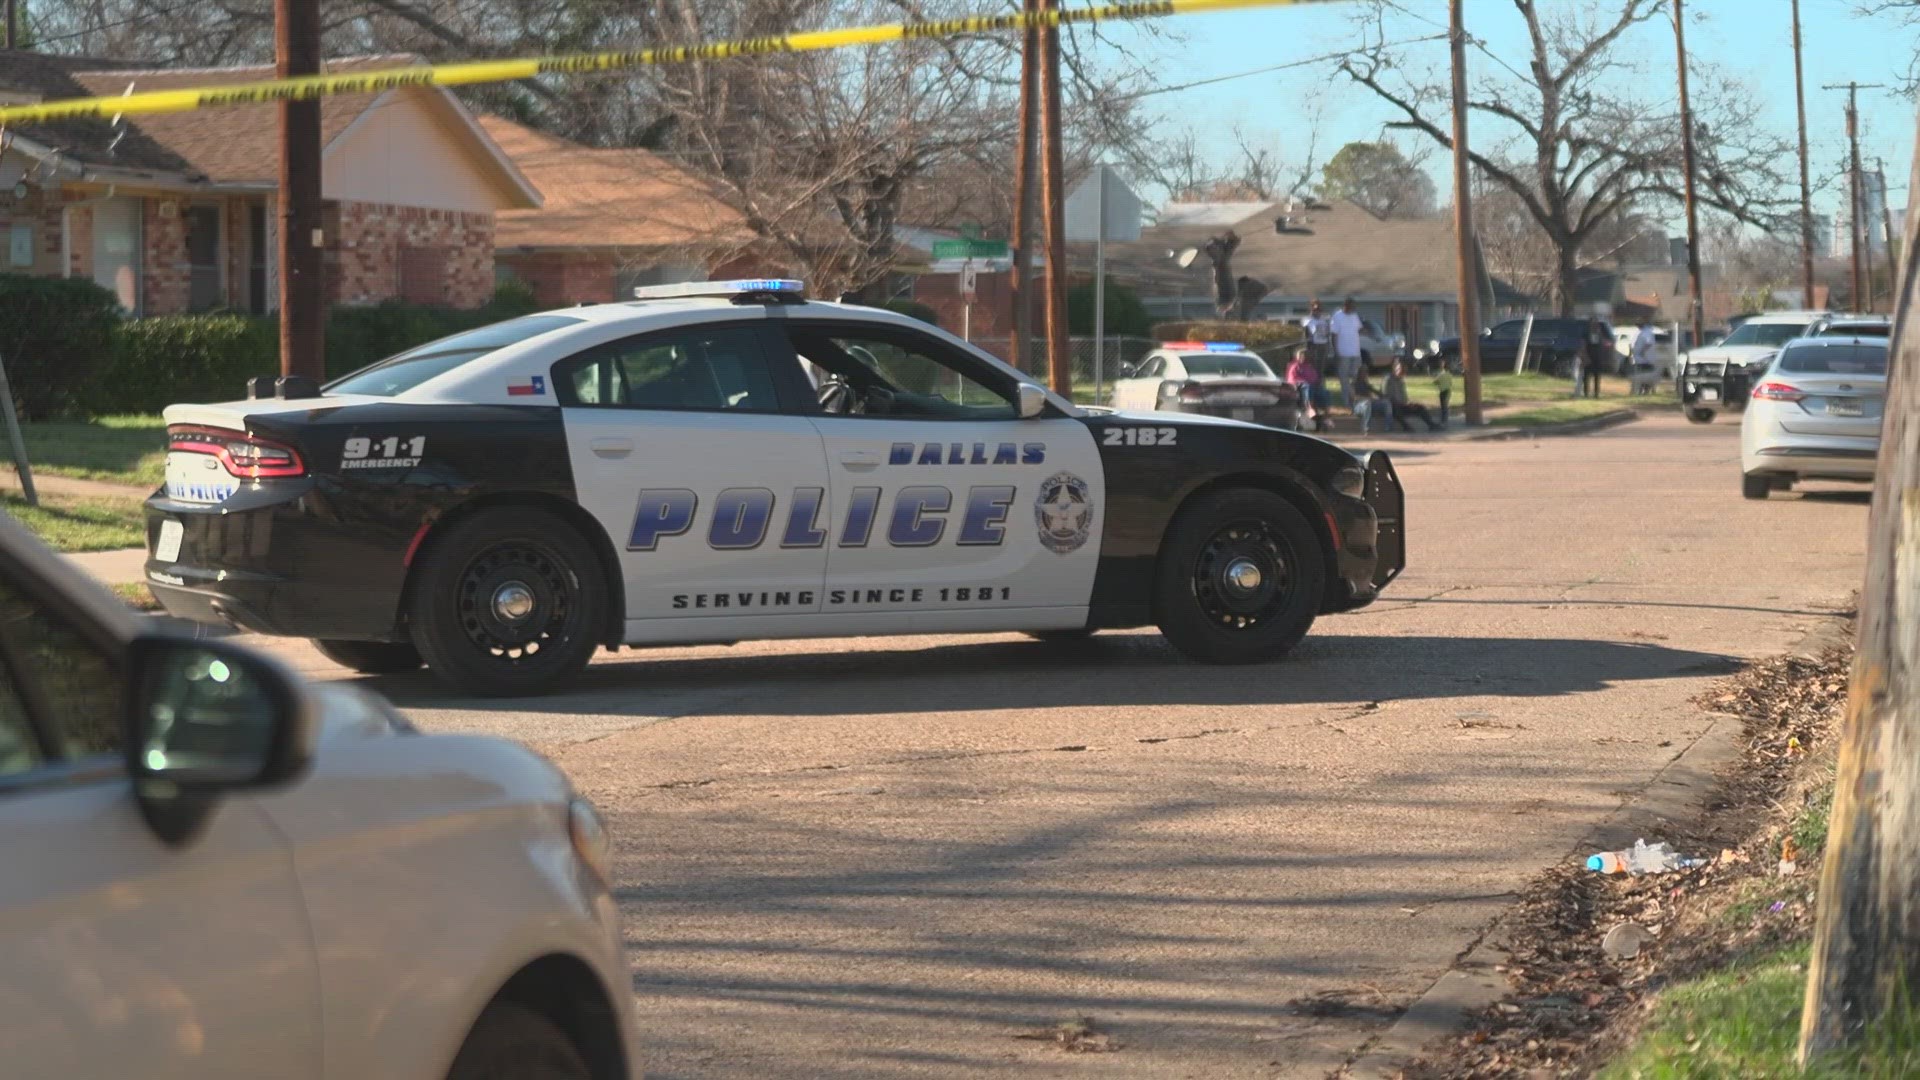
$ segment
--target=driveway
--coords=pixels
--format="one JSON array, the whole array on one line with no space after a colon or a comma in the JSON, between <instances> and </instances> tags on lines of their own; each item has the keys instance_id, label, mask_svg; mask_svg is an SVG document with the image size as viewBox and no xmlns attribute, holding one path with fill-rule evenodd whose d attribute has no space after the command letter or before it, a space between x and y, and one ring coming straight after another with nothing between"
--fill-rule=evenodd
<instances>
[{"instance_id":1,"label":"driveway","mask_svg":"<svg viewBox=\"0 0 1920 1080\"><path fill-rule=\"evenodd\" d=\"M1781 651L1824 616L1846 609L1861 577L1866 501L1857 489L1747 503L1738 496L1737 429L1654 418L1585 437L1410 447L1397 455L1409 497L1410 569L1372 609L1322 620L1290 661L1250 668L1201 667L1177 659L1154 632L1107 633L1071 649L1005 636L816 641L622 653L596 664L577 690L527 703L452 699L423 677L373 680L425 728L505 733L548 751L610 816L651 1077L762 1080L976 1075L1229 1078L1316 1074L1345 1057L1434 981L1536 871L1561 857L1706 728L1688 700L1741 659ZM1074 1054L1018 1035L1084 1015L1120 1044L1112 1053ZM341 675L303 644L278 648L314 674Z\"/></svg>"}]
</instances>

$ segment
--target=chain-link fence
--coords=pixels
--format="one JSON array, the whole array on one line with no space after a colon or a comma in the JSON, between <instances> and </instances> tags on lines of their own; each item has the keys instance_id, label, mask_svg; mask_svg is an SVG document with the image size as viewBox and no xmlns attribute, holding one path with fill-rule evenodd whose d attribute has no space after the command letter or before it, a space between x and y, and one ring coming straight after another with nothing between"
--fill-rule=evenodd
<instances>
[{"instance_id":1,"label":"chain-link fence","mask_svg":"<svg viewBox=\"0 0 1920 1080\"><path fill-rule=\"evenodd\" d=\"M1123 366L1136 363L1161 344L1150 338L1109 335L1104 338L1097 355L1093 337L1089 335L1070 338L1072 379L1075 400L1083 404L1104 404L1110 399L1113 380L1122 377ZM1045 338L1036 334L1026 349L1022 350L1022 369L1045 381ZM1003 359L1010 359L1012 338L1003 336L972 339L974 344Z\"/></svg>"}]
</instances>

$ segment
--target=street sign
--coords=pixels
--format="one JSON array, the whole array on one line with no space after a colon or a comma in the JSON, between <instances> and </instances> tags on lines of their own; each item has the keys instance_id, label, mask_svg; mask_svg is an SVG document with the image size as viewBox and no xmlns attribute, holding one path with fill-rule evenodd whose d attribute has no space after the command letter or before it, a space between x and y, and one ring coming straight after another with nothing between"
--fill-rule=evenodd
<instances>
[{"instance_id":1,"label":"street sign","mask_svg":"<svg viewBox=\"0 0 1920 1080\"><path fill-rule=\"evenodd\" d=\"M970 263L963 268L960 277L960 290L963 296L970 300L976 295L977 269Z\"/></svg>"},{"instance_id":2,"label":"street sign","mask_svg":"<svg viewBox=\"0 0 1920 1080\"><path fill-rule=\"evenodd\" d=\"M1010 257L1010 247L1006 240L941 239L933 241L930 254L933 260L996 259L1006 259Z\"/></svg>"}]
</instances>

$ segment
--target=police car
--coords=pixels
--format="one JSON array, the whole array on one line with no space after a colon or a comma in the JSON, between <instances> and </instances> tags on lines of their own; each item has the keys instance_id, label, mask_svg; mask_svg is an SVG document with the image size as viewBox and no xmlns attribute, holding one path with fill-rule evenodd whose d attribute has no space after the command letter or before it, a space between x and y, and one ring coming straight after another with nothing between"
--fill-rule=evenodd
<instances>
[{"instance_id":1,"label":"police car","mask_svg":"<svg viewBox=\"0 0 1920 1080\"><path fill-rule=\"evenodd\" d=\"M1301 419L1301 404L1295 387L1279 377L1260 356L1249 351L1239 342L1167 342L1124 370L1114 384L1112 402L1117 409L1180 412L1237 418L1278 427L1299 428Z\"/></svg>"},{"instance_id":2,"label":"police car","mask_svg":"<svg viewBox=\"0 0 1920 1080\"><path fill-rule=\"evenodd\" d=\"M754 280L637 289L636 300L529 315L437 340L318 387L297 378L254 381L248 401L168 407L167 483L148 500L149 587L173 616L313 639L330 659L369 674L427 667L456 688L502 695L534 692L576 675L599 647L732 643L743 639L995 631L1071 638L1104 628L1156 625L1184 655L1211 662L1252 662L1283 655L1319 615L1366 605L1404 567L1401 485L1384 453L1361 457L1307 436L1217 417L1082 410L949 333L886 310L806 300L799 282Z\"/></svg>"}]
</instances>

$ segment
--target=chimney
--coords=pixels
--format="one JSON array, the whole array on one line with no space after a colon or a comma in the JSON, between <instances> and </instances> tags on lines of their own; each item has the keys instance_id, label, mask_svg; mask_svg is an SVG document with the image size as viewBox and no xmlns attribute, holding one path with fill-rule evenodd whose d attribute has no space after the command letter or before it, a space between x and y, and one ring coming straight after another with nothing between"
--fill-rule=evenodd
<instances>
[{"instance_id":1,"label":"chimney","mask_svg":"<svg viewBox=\"0 0 1920 1080\"><path fill-rule=\"evenodd\" d=\"M1676 266L1683 266L1687 264L1687 257L1688 251L1687 242L1684 237L1668 237L1670 264Z\"/></svg>"}]
</instances>

